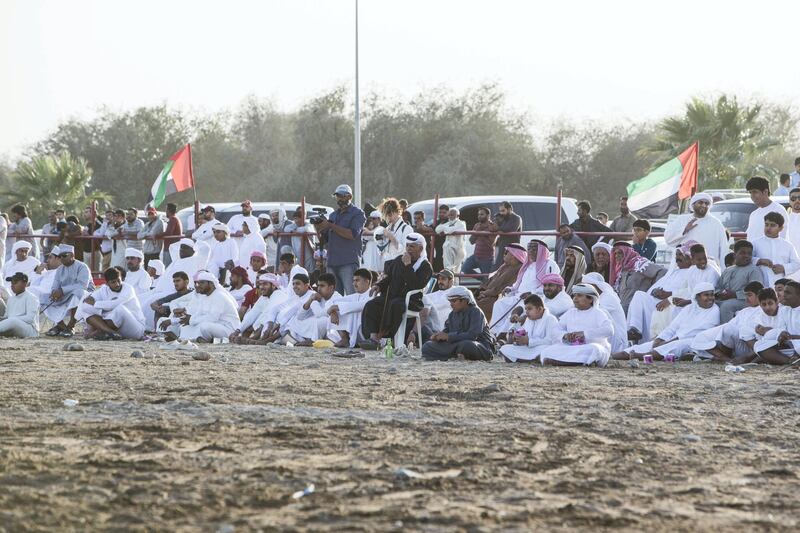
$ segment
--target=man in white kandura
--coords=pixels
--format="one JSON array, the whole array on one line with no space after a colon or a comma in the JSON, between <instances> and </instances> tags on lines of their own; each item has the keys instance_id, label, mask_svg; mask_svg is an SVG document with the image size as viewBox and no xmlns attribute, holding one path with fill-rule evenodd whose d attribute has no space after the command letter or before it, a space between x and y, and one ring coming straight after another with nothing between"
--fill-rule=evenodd
<instances>
[{"instance_id":1,"label":"man in white kandura","mask_svg":"<svg viewBox=\"0 0 800 533\"><path fill-rule=\"evenodd\" d=\"M209 343L216 339L228 338L235 330L241 327L236 303L232 296L220 286L216 278L209 271L200 271L195 276L194 280L197 297L197 305L192 305L192 315L186 310L177 309L173 311L180 325L179 338L185 341L204 342Z\"/></svg>"},{"instance_id":2,"label":"man in white kandura","mask_svg":"<svg viewBox=\"0 0 800 533\"><path fill-rule=\"evenodd\" d=\"M144 316L134 288L127 283L122 281L121 271L115 266L104 271L105 284L85 298L79 307L77 314L78 319L84 319L88 327L87 338L98 340L119 340L125 339L140 340L144 334Z\"/></svg>"},{"instance_id":3,"label":"man in white kandura","mask_svg":"<svg viewBox=\"0 0 800 533\"><path fill-rule=\"evenodd\" d=\"M26 289L28 282L28 275L18 272L4 280L10 284L11 293L6 304L5 316L0 321L0 336L24 338L38 337L39 321L39 302L37 297Z\"/></svg>"},{"instance_id":4,"label":"man in white kandura","mask_svg":"<svg viewBox=\"0 0 800 533\"><path fill-rule=\"evenodd\" d=\"M715 260L720 267L724 267L724 259L730 249L725 228L719 220L708 212L713 201L710 194L701 192L694 195L690 201L692 213L680 215L668 224L664 234L664 238L668 246L675 247L690 241L694 241L704 245L708 255Z\"/></svg>"},{"instance_id":5,"label":"man in white kandura","mask_svg":"<svg viewBox=\"0 0 800 533\"><path fill-rule=\"evenodd\" d=\"M147 293L151 290L153 280L143 266L144 259L144 255L142 251L134 248L126 248L125 255L127 272L125 276L125 284L131 287L136 292L137 297Z\"/></svg>"}]
</instances>

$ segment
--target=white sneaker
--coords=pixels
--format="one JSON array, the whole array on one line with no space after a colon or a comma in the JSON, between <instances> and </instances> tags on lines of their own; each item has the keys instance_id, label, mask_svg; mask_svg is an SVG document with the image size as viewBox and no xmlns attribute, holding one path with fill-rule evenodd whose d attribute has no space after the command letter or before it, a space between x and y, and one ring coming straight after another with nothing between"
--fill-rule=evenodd
<instances>
[{"instance_id":1,"label":"white sneaker","mask_svg":"<svg viewBox=\"0 0 800 533\"><path fill-rule=\"evenodd\" d=\"M193 341L185 341L179 342L176 348L178 350L196 350L199 348L198 345L192 342Z\"/></svg>"},{"instance_id":2,"label":"white sneaker","mask_svg":"<svg viewBox=\"0 0 800 533\"><path fill-rule=\"evenodd\" d=\"M159 345L159 348L163 350L174 350L179 349L180 344L178 340L174 340L170 342L166 342Z\"/></svg>"}]
</instances>

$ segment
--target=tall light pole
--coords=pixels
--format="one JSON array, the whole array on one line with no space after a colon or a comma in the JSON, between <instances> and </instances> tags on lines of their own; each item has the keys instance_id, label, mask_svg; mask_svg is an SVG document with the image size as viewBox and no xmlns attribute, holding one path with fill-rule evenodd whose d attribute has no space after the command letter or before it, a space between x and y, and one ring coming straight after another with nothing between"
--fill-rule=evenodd
<instances>
[{"instance_id":1,"label":"tall light pole","mask_svg":"<svg viewBox=\"0 0 800 533\"><path fill-rule=\"evenodd\" d=\"M357 207L362 207L361 167L360 125L360 109L359 86L359 60L358 37L358 0L355 0L355 109L354 132L354 202Z\"/></svg>"}]
</instances>

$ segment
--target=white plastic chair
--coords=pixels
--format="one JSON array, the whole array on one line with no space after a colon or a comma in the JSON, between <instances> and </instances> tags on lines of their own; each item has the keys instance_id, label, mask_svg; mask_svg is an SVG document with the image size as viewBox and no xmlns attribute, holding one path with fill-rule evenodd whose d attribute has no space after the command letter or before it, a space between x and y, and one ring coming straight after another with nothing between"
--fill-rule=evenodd
<instances>
[{"instance_id":1,"label":"white plastic chair","mask_svg":"<svg viewBox=\"0 0 800 533\"><path fill-rule=\"evenodd\" d=\"M395 348L405 345L405 334L408 318L415 318L415 327L417 339L417 343L420 343L422 338L422 323L420 317L420 313L417 311L412 311L408 309L411 297L416 294L423 294L424 290L422 289L418 289L407 293L405 302L406 306L406 311L399 327L394 337L393 342Z\"/></svg>"}]
</instances>

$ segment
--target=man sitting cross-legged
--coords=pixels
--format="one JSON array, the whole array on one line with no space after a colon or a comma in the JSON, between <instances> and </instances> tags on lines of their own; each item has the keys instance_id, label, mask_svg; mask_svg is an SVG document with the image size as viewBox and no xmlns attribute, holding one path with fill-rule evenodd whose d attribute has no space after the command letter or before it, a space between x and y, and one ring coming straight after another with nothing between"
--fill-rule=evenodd
<instances>
[{"instance_id":1,"label":"man sitting cross-legged","mask_svg":"<svg viewBox=\"0 0 800 533\"><path fill-rule=\"evenodd\" d=\"M753 354L752 349L740 337L740 331L741 327L752 322L757 315L761 313L758 294L763 288L763 284L754 281L745 286L744 290L747 307L739 310L731 321L701 332L696 335L691 344L691 349L697 353L698 358L726 362L734 358Z\"/></svg>"},{"instance_id":2,"label":"man sitting cross-legged","mask_svg":"<svg viewBox=\"0 0 800 533\"><path fill-rule=\"evenodd\" d=\"M241 327L236 329L229 338L231 343L242 344L266 344L262 337L265 332L271 329L281 305L288 299L287 291L283 289L280 277L272 273L263 273L258 276L257 286L259 296L252 308L247 311L243 317Z\"/></svg>"},{"instance_id":3,"label":"man sitting cross-legged","mask_svg":"<svg viewBox=\"0 0 800 533\"><path fill-rule=\"evenodd\" d=\"M446 321L443 330L432 335L430 340L423 345L421 350L423 358L427 360L446 360L454 358L470 360L491 361L495 350L493 337L489 330L488 324L482 311L476 304L472 292L461 286L457 286L448 290L448 298L451 303L452 310Z\"/></svg>"},{"instance_id":4,"label":"man sitting cross-legged","mask_svg":"<svg viewBox=\"0 0 800 533\"><path fill-rule=\"evenodd\" d=\"M719 325L719 308L714 305L714 287L709 283L704 282L695 286L693 296L694 302L683 309L657 337L651 342L636 345L624 351L613 354L613 359L641 358L645 355L650 354L657 360L661 360L665 354L673 354L680 357L689 351L692 341L697 334L705 330Z\"/></svg>"},{"instance_id":5,"label":"man sitting cross-legged","mask_svg":"<svg viewBox=\"0 0 800 533\"><path fill-rule=\"evenodd\" d=\"M327 331L327 338L335 342L335 347L342 348L354 348L357 342L364 339L359 337L361 330L361 318L364 307L370 298L370 288L372 284L372 274L369 270L362 268L355 271L353 278L354 293L341 297L327 309L328 318Z\"/></svg>"},{"instance_id":6,"label":"man sitting cross-legged","mask_svg":"<svg viewBox=\"0 0 800 533\"><path fill-rule=\"evenodd\" d=\"M217 278L208 271L199 271L194 277L195 295L191 305L186 308L172 310L175 317L172 322L172 326L178 326L178 333L168 332L164 337L168 342L175 341L177 337L184 341L189 341L210 343L215 339L223 339L229 337L231 333L241 325L238 314L235 301L229 293L219 285Z\"/></svg>"},{"instance_id":7,"label":"man sitting cross-legged","mask_svg":"<svg viewBox=\"0 0 800 533\"><path fill-rule=\"evenodd\" d=\"M144 316L134 287L122 281L122 273L120 268L114 267L104 271L105 284L85 298L79 307L76 317L85 320L88 327L85 334L87 338L93 338L97 340L120 340L125 339L140 340L144 334Z\"/></svg>"},{"instance_id":8,"label":"man sitting cross-legged","mask_svg":"<svg viewBox=\"0 0 800 533\"><path fill-rule=\"evenodd\" d=\"M297 314L302 306L313 296L314 292L310 286L310 280L308 275L304 273L298 273L293 276L291 286L291 292L287 292L287 298L278 308L274 319L269 327L264 327L261 339L265 343L276 343L281 344L294 343L294 339L288 335L289 331L287 326Z\"/></svg>"},{"instance_id":9,"label":"man sitting cross-legged","mask_svg":"<svg viewBox=\"0 0 800 533\"><path fill-rule=\"evenodd\" d=\"M330 273L319 274L316 291L311 291L311 295L300 307L295 315L287 324L288 335L293 339L295 346L312 346L314 341L325 338L328 321L327 309L342 297L336 290L336 277Z\"/></svg>"}]
</instances>

